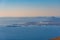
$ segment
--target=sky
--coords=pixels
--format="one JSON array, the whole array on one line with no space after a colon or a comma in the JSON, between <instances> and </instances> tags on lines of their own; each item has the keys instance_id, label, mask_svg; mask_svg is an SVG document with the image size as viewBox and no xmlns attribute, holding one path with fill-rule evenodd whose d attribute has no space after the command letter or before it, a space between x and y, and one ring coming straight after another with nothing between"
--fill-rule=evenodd
<instances>
[{"instance_id":1,"label":"sky","mask_svg":"<svg viewBox=\"0 0 60 40\"><path fill-rule=\"evenodd\" d=\"M0 0L0 17L30 17L43 16L60 16L60 0Z\"/></svg>"}]
</instances>

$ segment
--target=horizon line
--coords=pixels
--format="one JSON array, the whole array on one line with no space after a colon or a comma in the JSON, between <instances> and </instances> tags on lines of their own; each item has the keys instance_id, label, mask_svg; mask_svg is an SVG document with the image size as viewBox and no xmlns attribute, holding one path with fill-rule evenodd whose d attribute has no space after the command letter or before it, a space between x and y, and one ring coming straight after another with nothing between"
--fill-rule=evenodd
<instances>
[{"instance_id":1,"label":"horizon line","mask_svg":"<svg viewBox=\"0 0 60 40\"><path fill-rule=\"evenodd\" d=\"M32 17L60 17L60 16L31 16ZM9 18L9 17L4 16L3 19L4 17ZM10 19L12 17L13 18L11 15ZM28 16L24 16L27 17L28 17ZM0 18L1 18L1 17L0 16ZM15 17L14 16L14 18L15 18ZM20 17L19 16L19 18L20 18ZM30 16L29 16L29 17L30 17Z\"/></svg>"}]
</instances>

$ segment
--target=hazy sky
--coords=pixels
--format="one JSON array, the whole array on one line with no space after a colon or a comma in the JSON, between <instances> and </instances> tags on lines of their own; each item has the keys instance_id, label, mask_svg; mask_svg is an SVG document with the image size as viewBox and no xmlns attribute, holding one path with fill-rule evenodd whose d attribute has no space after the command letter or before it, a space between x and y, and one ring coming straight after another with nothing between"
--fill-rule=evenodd
<instances>
[{"instance_id":1,"label":"hazy sky","mask_svg":"<svg viewBox=\"0 0 60 40\"><path fill-rule=\"evenodd\" d=\"M42 16L60 16L60 0L0 0L0 17L29 17Z\"/></svg>"}]
</instances>

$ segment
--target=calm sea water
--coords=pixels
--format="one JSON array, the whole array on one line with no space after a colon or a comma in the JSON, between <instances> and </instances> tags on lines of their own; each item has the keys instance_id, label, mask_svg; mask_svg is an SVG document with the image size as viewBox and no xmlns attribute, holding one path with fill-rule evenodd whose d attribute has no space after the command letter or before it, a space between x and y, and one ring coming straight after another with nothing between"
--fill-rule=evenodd
<instances>
[{"instance_id":1,"label":"calm sea water","mask_svg":"<svg viewBox=\"0 0 60 40\"><path fill-rule=\"evenodd\" d=\"M17 23L15 24L23 22L28 22L29 20L32 21L33 21L33 19L28 19L30 20L24 19L18 19L20 18L16 19L10 18L12 19L8 18L0 18L0 25L1 23L0 28L0 40L48 40L52 38L60 36L60 26L56 25L44 25L40 26L36 25L31 26L33 25L21 27L6 27L6 25L10 24L14 24ZM41 20L39 19L34 20L36 21ZM26 21L24 21L24 20L25 20Z\"/></svg>"}]
</instances>

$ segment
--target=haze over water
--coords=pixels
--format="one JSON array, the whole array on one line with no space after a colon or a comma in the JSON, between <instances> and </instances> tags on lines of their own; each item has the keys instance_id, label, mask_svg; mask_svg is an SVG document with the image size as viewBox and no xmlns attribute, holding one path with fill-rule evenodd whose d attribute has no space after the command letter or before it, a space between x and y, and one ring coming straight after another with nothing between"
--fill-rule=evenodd
<instances>
[{"instance_id":1,"label":"haze over water","mask_svg":"<svg viewBox=\"0 0 60 40\"><path fill-rule=\"evenodd\" d=\"M60 18L56 17L34 17L28 18L30 17L26 18L28 17L22 18L17 18L19 17L15 18L17 17L13 18L15 17L9 18L10 17L6 18L0 18L0 24L3 24L1 25L0 26L0 40L48 40L52 38L59 37L60 35L60 25L40 25L42 26L38 25L33 25L23 26L25 25L20 26L16 26L14 27L13 23L14 24L19 24L23 22L23 23L26 22L26 23L31 22L36 22L49 21L53 21L54 20L56 22L60 22ZM10 27L8 25L9 23ZM13 26L11 26L12 24ZM5 24L5 25L4 26L4 24Z\"/></svg>"}]
</instances>

